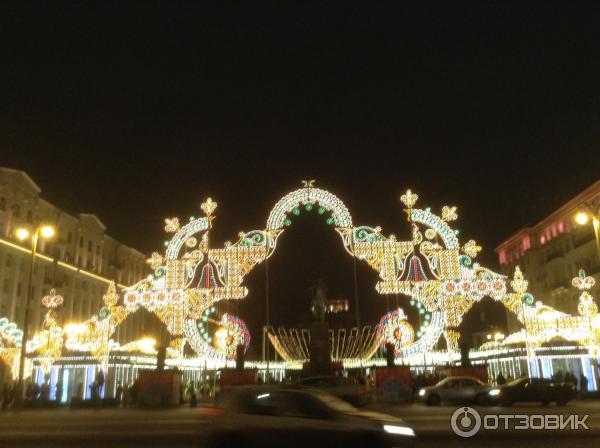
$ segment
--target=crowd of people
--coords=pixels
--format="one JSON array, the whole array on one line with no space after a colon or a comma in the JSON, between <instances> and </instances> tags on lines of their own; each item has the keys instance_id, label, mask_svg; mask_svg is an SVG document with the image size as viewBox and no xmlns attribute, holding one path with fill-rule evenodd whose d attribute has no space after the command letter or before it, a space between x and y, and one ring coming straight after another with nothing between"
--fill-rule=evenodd
<instances>
[{"instance_id":1,"label":"crowd of people","mask_svg":"<svg viewBox=\"0 0 600 448\"><path fill-rule=\"evenodd\" d=\"M25 386L24 401L26 407L48 407L52 405L55 400L51 400L51 391L49 378L45 378L44 382L40 385L31 381ZM17 393L17 382L12 382L3 384L0 400L1 404L0 409L5 410L9 409L14 403ZM63 389L62 383L57 383L55 389L56 389L55 396L58 397L62 397Z\"/></svg>"}]
</instances>

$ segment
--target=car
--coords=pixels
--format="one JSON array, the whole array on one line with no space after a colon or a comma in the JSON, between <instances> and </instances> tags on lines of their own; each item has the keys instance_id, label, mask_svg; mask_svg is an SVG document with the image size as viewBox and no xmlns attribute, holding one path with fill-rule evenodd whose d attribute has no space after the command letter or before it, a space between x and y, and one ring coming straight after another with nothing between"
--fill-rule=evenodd
<instances>
[{"instance_id":1,"label":"car","mask_svg":"<svg viewBox=\"0 0 600 448\"><path fill-rule=\"evenodd\" d=\"M556 402L559 405L564 405L569 401L576 397L576 386L570 383L556 383L549 379L527 377L523 377L493 389L489 390L488 395L491 403L509 406L516 402L539 402L543 405L547 405L552 402Z\"/></svg>"},{"instance_id":2,"label":"car","mask_svg":"<svg viewBox=\"0 0 600 448\"><path fill-rule=\"evenodd\" d=\"M431 406L437 406L444 402L461 403L474 403L482 405L487 403L488 397L488 393L490 386L476 378L465 376L452 376L444 379L432 386L421 388L417 394L417 399Z\"/></svg>"},{"instance_id":3,"label":"car","mask_svg":"<svg viewBox=\"0 0 600 448\"><path fill-rule=\"evenodd\" d=\"M271 446L301 447L305 448L313 446L362 446L374 447L413 446L415 438L415 431L401 419L384 414L362 411L328 393L315 389L299 387L293 386L238 386L225 389L219 396L218 406L222 411L222 415L215 420L205 446L220 447L251 446L265 448Z\"/></svg>"},{"instance_id":4,"label":"car","mask_svg":"<svg viewBox=\"0 0 600 448\"><path fill-rule=\"evenodd\" d=\"M372 394L369 388L364 384L356 384L349 379L339 376L312 376L297 381L295 384L299 386L315 388L329 393L355 406L362 406L372 402Z\"/></svg>"}]
</instances>

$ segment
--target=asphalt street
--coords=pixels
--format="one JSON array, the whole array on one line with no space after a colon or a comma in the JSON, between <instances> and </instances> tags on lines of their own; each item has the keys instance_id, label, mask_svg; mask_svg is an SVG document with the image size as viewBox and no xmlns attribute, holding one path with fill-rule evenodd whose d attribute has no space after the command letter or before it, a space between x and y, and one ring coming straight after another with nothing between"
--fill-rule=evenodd
<instances>
[{"instance_id":1,"label":"asphalt street","mask_svg":"<svg viewBox=\"0 0 600 448\"><path fill-rule=\"evenodd\" d=\"M181 447L202 446L203 437L208 431L215 418L213 409L206 407L193 408L182 407L166 410L120 409L82 410L27 410L19 413L9 412L0 414L0 447L88 447L92 446L147 447ZM536 406L474 408L482 414L538 414L589 415L586 421L589 430L481 430L475 437L463 438L453 433L450 424L451 416L458 406L429 407L422 405L396 405L380 403L369 405L369 409L401 417L412 425L418 436L417 446L483 446L490 447L525 446L529 448L542 447L597 447L600 440L600 401L575 401L564 407L551 406L547 407Z\"/></svg>"}]
</instances>

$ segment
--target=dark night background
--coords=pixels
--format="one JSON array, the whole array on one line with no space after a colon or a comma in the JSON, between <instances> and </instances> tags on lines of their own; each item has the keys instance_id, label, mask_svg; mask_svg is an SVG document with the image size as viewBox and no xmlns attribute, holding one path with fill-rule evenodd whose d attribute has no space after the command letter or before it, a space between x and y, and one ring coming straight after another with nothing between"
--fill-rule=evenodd
<instances>
[{"instance_id":1,"label":"dark night background","mask_svg":"<svg viewBox=\"0 0 600 448\"><path fill-rule=\"evenodd\" d=\"M148 2L4 3L0 11L0 165L26 170L43 190L42 197L71 212L95 212L107 226L109 234L147 253L164 248L163 217L199 215L199 202L210 194L219 204L213 242L235 241L238 231L262 228L276 200L308 178L339 196L349 208L356 224L381 225L385 233L409 237L398 195L409 187L421 194L420 204L439 211L444 204L459 205L459 226L463 240L473 238L485 246L480 261L497 269L494 247L520 227L541 218L600 177L598 146L600 142L600 10L590 2L535 2L526 7L519 2L480 2L441 8L432 3L417 7L363 2L359 5L289 2L269 9L258 7L209 8L201 2ZM353 264L334 231L315 216L302 216L283 236L269 264L273 322L292 324L308 309L310 287L322 276L333 294L353 298ZM261 265L248 277L249 297L240 304L239 314L250 323L257 338L264 308L265 270ZM357 268L362 318L374 322L385 310L385 298L374 293L375 274L361 262Z\"/></svg>"}]
</instances>

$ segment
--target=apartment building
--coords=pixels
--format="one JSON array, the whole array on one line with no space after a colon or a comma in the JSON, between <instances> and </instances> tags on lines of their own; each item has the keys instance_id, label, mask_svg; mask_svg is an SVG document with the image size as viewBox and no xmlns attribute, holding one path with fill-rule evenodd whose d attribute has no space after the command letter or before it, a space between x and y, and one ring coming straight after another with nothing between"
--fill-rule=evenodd
<instances>
[{"instance_id":1,"label":"apartment building","mask_svg":"<svg viewBox=\"0 0 600 448\"><path fill-rule=\"evenodd\" d=\"M500 244L496 249L502 273L509 276L513 274L515 266L519 265L529 283L529 290L536 298L561 311L577 314L579 291L571 286L571 281L578 273L580 269L584 269L586 273L596 279L596 285L590 292L598 303L600 296L600 254L597 249L593 227L590 219L585 225L578 225L575 221L576 214L590 204L594 209L600 202L600 179L536 224L523 228ZM509 318L509 331L515 331L517 323L515 319Z\"/></svg>"},{"instance_id":2,"label":"apartment building","mask_svg":"<svg viewBox=\"0 0 600 448\"><path fill-rule=\"evenodd\" d=\"M0 168L0 317L5 317L22 327L31 261L30 241L20 242L15 237L15 228L43 223L54 225L57 235L49 241L39 240L33 275L32 295L34 303L31 315L31 332L41 327L45 311L39 304L41 298L53 288L64 298L64 304L58 315L63 323L86 320L102 307L102 297L112 279L121 287L130 285L150 274L143 253L120 242L106 234L106 227L96 215L83 212L76 216L68 213L41 197L41 188L23 171L7 168ZM156 322L148 322L148 316L141 313L135 313L118 330L117 339L123 342L146 335L150 331L155 331Z\"/></svg>"}]
</instances>

